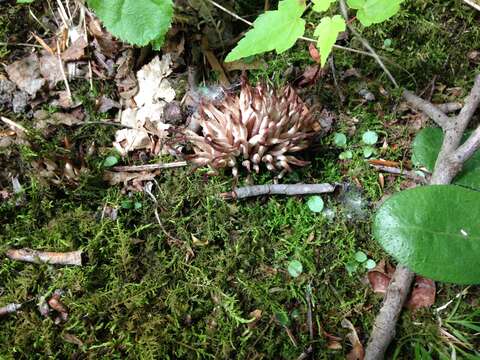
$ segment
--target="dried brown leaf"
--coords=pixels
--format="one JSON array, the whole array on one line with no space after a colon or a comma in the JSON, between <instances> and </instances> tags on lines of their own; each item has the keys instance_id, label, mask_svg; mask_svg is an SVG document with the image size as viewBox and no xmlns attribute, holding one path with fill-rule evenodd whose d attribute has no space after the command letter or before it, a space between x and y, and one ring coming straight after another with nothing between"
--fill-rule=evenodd
<instances>
[{"instance_id":1,"label":"dried brown leaf","mask_svg":"<svg viewBox=\"0 0 480 360\"><path fill-rule=\"evenodd\" d=\"M39 90L45 85L45 79L42 78L40 72L40 68L38 56L36 54L32 54L27 57L23 59L14 62L6 67L6 70L10 80L14 82L17 86L17 87L26 92L30 95L34 97Z\"/></svg>"},{"instance_id":2,"label":"dried brown leaf","mask_svg":"<svg viewBox=\"0 0 480 360\"><path fill-rule=\"evenodd\" d=\"M435 281L417 275L415 278L413 289L410 295L410 297L406 304L406 307L412 310L417 310L421 308L427 308L431 306L435 303L436 291Z\"/></svg>"}]
</instances>

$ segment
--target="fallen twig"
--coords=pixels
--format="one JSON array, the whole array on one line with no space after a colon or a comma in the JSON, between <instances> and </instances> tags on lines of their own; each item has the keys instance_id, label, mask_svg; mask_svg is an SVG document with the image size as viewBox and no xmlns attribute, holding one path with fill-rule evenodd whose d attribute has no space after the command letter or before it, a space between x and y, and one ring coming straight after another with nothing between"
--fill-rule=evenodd
<instances>
[{"instance_id":1,"label":"fallen twig","mask_svg":"<svg viewBox=\"0 0 480 360\"><path fill-rule=\"evenodd\" d=\"M187 161L180 161L176 162L167 163L149 164L144 165L126 166L116 166L111 169L118 172L130 172L151 171L161 169L176 168L183 167L187 165Z\"/></svg>"},{"instance_id":2,"label":"fallen twig","mask_svg":"<svg viewBox=\"0 0 480 360\"><path fill-rule=\"evenodd\" d=\"M475 111L480 103L480 75L477 75L469 96L465 100L465 104L457 116L449 117L434 105L405 90L403 96L412 106L422 111L440 126L445 134L441 149L437 159L430 183L438 185L449 184L462 168L464 163L474 152L480 148L480 125L474 131L464 143L460 145L465 131ZM376 318L366 351L365 360L379 360L384 358L387 349L395 334L395 326L414 278L414 273L404 266L398 265L388 288L382 307Z\"/></svg>"},{"instance_id":3,"label":"fallen twig","mask_svg":"<svg viewBox=\"0 0 480 360\"><path fill-rule=\"evenodd\" d=\"M16 303L10 303L12 304L8 304L2 307L0 307L0 316L4 316L9 314L17 312L22 306L22 304Z\"/></svg>"},{"instance_id":4,"label":"fallen twig","mask_svg":"<svg viewBox=\"0 0 480 360\"><path fill-rule=\"evenodd\" d=\"M0 115L0 120L1 120L8 125L19 130L24 133L28 133L28 131L26 128L19 124L5 117L1 116Z\"/></svg>"},{"instance_id":5,"label":"fallen twig","mask_svg":"<svg viewBox=\"0 0 480 360\"><path fill-rule=\"evenodd\" d=\"M427 182L426 178L418 175L413 171L403 169L395 167L386 166L378 165L371 164L371 166L380 171L383 172L389 173L395 175L402 175L415 181L421 183L425 183Z\"/></svg>"},{"instance_id":6,"label":"fallen twig","mask_svg":"<svg viewBox=\"0 0 480 360\"><path fill-rule=\"evenodd\" d=\"M330 193L335 190L335 186L327 183L322 184L272 184L248 186L240 188L236 188L230 192L222 193L221 196L225 199L240 199L264 195L270 195L274 194L279 195L286 195L290 196L311 194Z\"/></svg>"},{"instance_id":7,"label":"fallen twig","mask_svg":"<svg viewBox=\"0 0 480 360\"><path fill-rule=\"evenodd\" d=\"M15 260L33 263L46 263L60 265L73 265L82 266L82 251L78 250L79 251L65 252L64 253L58 252L45 252L29 249L11 249L6 252L6 256L13 260Z\"/></svg>"},{"instance_id":8,"label":"fallen twig","mask_svg":"<svg viewBox=\"0 0 480 360\"><path fill-rule=\"evenodd\" d=\"M479 11L480 11L480 5L475 2L476 1L468 0L463 0L464 2L473 8Z\"/></svg>"}]
</instances>

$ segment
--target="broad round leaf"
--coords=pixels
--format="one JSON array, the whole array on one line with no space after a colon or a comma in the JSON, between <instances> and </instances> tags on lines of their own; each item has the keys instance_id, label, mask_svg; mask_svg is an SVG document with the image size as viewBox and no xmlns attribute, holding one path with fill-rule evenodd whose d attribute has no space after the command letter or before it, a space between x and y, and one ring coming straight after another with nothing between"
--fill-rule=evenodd
<instances>
[{"instance_id":1,"label":"broad round leaf","mask_svg":"<svg viewBox=\"0 0 480 360\"><path fill-rule=\"evenodd\" d=\"M339 159L344 160L348 159L352 159L353 155L353 152L349 150L345 151L339 154Z\"/></svg>"},{"instance_id":2,"label":"broad round leaf","mask_svg":"<svg viewBox=\"0 0 480 360\"><path fill-rule=\"evenodd\" d=\"M163 42L164 37L171 25L173 14L173 5L172 0L88 0L88 5L92 8L103 23L109 32L120 39L129 43L142 46L147 45L150 41L155 41L156 46Z\"/></svg>"},{"instance_id":3,"label":"broad round leaf","mask_svg":"<svg viewBox=\"0 0 480 360\"><path fill-rule=\"evenodd\" d=\"M368 158L374 154L375 150L374 148L370 146L367 146L363 148L363 154L365 158Z\"/></svg>"},{"instance_id":4,"label":"broad round leaf","mask_svg":"<svg viewBox=\"0 0 480 360\"><path fill-rule=\"evenodd\" d=\"M365 268L369 270L373 269L374 267L375 269L376 263L374 260L370 259L369 259L364 263Z\"/></svg>"},{"instance_id":5,"label":"broad round leaf","mask_svg":"<svg viewBox=\"0 0 480 360\"><path fill-rule=\"evenodd\" d=\"M322 198L320 196L316 195L315 196L311 196L307 202L307 205L312 212L320 212L323 210L324 206L324 202Z\"/></svg>"},{"instance_id":6,"label":"broad round leaf","mask_svg":"<svg viewBox=\"0 0 480 360\"><path fill-rule=\"evenodd\" d=\"M364 252L360 251L357 251L354 256L356 261L360 263L362 263L366 261L367 260L367 256Z\"/></svg>"},{"instance_id":7,"label":"broad round leaf","mask_svg":"<svg viewBox=\"0 0 480 360\"><path fill-rule=\"evenodd\" d=\"M288 266L288 271L291 276L296 278L297 277L303 272L303 267L301 263L297 260L291 260Z\"/></svg>"},{"instance_id":8,"label":"broad round leaf","mask_svg":"<svg viewBox=\"0 0 480 360\"><path fill-rule=\"evenodd\" d=\"M316 11L317 12L322 12L327 11L331 4L337 0L313 0L313 6L312 10Z\"/></svg>"},{"instance_id":9,"label":"broad round leaf","mask_svg":"<svg viewBox=\"0 0 480 360\"><path fill-rule=\"evenodd\" d=\"M443 131L439 128L425 128L417 134L412 145L412 161L414 165L419 167L424 166L430 171L433 171L443 140ZM478 190L480 190L480 151L476 151L472 157L466 161L460 173L455 178L453 182L455 184L464 186ZM464 135L463 141L465 141L471 133L470 132Z\"/></svg>"},{"instance_id":10,"label":"broad round leaf","mask_svg":"<svg viewBox=\"0 0 480 360\"><path fill-rule=\"evenodd\" d=\"M415 272L434 280L463 284L480 283L480 193L462 187L451 185L434 185L420 187L400 192L390 198L381 206L376 215L374 223L374 236L388 253Z\"/></svg>"},{"instance_id":11,"label":"broad round leaf","mask_svg":"<svg viewBox=\"0 0 480 360\"><path fill-rule=\"evenodd\" d=\"M362 136L362 140L365 144L370 145L375 145L378 140L378 136L376 132L372 131L366 131Z\"/></svg>"},{"instance_id":12,"label":"broad round leaf","mask_svg":"<svg viewBox=\"0 0 480 360\"><path fill-rule=\"evenodd\" d=\"M118 158L115 156L111 155L104 159L103 166L106 167L111 167L117 164L118 162Z\"/></svg>"},{"instance_id":13,"label":"broad round leaf","mask_svg":"<svg viewBox=\"0 0 480 360\"><path fill-rule=\"evenodd\" d=\"M380 23L388 19L396 14L400 9L400 5L403 0L366 0L362 7L361 6L357 12L357 17L360 22L365 26L369 26L373 24Z\"/></svg>"},{"instance_id":14,"label":"broad round leaf","mask_svg":"<svg viewBox=\"0 0 480 360\"><path fill-rule=\"evenodd\" d=\"M341 133L335 133L334 136L334 142L336 146L340 147L344 147L347 143L347 138L345 134Z\"/></svg>"}]
</instances>

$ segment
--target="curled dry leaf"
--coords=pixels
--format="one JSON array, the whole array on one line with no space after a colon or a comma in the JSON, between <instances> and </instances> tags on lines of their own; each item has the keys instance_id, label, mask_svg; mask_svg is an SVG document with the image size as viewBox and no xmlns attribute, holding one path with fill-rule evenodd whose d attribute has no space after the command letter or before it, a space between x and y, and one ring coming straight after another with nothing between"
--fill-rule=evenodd
<instances>
[{"instance_id":1,"label":"curled dry leaf","mask_svg":"<svg viewBox=\"0 0 480 360\"><path fill-rule=\"evenodd\" d=\"M365 352L362 343L361 343L355 328L351 322L347 319L343 319L341 323L342 327L351 330L347 335L347 337L352 346L352 350L346 356L347 360L364 360Z\"/></svg>"},{"instance_id":2,"label":"curled dry leaf","mask_svg":"<svg viewBox=\"0 0 480 360\"><path fill-rule=\"evenodd\" d=\"M394 268L387 264L386 264L385 260L381 260L372 270L368 271L367 277L371 287L375 293L385 294L392 276L395 270Z\"/></svg>"},{"instance_id":3,"label":"curled dry leaf","mask_svg":"<svg viewBox=\"0 0 480 360\"><path fill-rule=\"evenodd\" d=\"M58 316L55 320L56 324L67 321L68 317L68 311L66 307L61 301L60 299L63 294L63 291L56 289L50 299L48 301L48 305L54 310L58 312Z\"/></svg>"},{"instance_id":4,"label":"curled dry leaf","mask_svg":"<svg viewBox=\"0 0 480 360\"><path fill-rule=\"evenodd\" d=\"M149 134L157 135L161 139L165 138L170 125L164 123L164 109L167 104L175 99L175 92L167 78L171 73L171 57L167 54L162 57L161 61L157 55L149 64L147 64L137 73L138 85L138 93L134 98L136 106L131 108L125 109L122 114L121 123L129 128L116 131L114 146L122 155L134 150L148 148L153 148L153 143Z\"/></svg>"},{"instance_id":5,"label":"curled dry leaf","mask_svg":"<svg viewBox=\"0 0 480 360\"><path fill-rule=\"evenodd\" d=\"M409 298L406 304L406 307L412 310L417 310L421 308L427 308L431 306L435 303L436 291L435 281L420 276L416 276L415 279L413 289Z\"/></svg>"},{"instance_id":6,"label":"curled dry leaf","mask_svg":"<svg viewBox=\"0 0 480 360\"><path fill-rule=\"evenodd\" d=\"M6 70L10 80L16 84L18 88L29 94L30 96L35 97L36 93L43 87L46 81L41 77L39 61L37 54L32 54L25 58L14 62L6 67Z\"/></svg>"}]
</instances>

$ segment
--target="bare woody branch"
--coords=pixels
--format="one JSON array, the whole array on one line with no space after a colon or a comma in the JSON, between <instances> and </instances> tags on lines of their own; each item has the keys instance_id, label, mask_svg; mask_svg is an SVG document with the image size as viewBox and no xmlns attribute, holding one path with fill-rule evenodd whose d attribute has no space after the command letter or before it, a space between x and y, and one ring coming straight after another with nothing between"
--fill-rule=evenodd
<instances>
[{"instance_id":1,"label":"bare woody branch","mask_svg":"<svg viewBox=\"0 0 480 360\"><path fill-rule=\"evenodd\" d=\"M480 103L480 74L475 79L474 86L465 101L465 105L456 117L447 117L432 104L407 91L402 96L414 107L424 112L442 127L445 134L440 152L437 159L431 179L429 184L449 184L462 168L464 163L480 148L480 126L475 130L463 145L460 144L464 132ZM391 341L394 337L396 322L402 309L404 302L412 284L414 273L404 266L398 266L388 287L382 308L376 318L371 336L366 351L365 360L377 360L384 359L385 353Z\"/></svg>"},{"instance_id":2,"label":"bare woody branch","mask_svg":"<svg viewBox=\"0 0 480 360\"><path fill-rule=\"evenodd\" d=\"M33 263L46 263L60 265L71 265L82 266L82 251L62 252L46 252L38 251L30 249L11 249L6 252L6 256L13 260L15 260Z\"/></svg>"},{"instance_id":3,"label":"bare woody branch","mask_svg":"<svg viewBox=\"0 0 480 360\"><path fill-rule=\"evenodd\" d=\"M407 101L407 102L415 108L421 111L431 118L433 121L443 129L446 129L451 121L448 116L435 105L417 96L407 90L403 91L403 96Z\"/></svg>"},{"instance_id":4,"label":"bare woody branch","mask_svg":"<svg viewBox=\"0 0 480 360\"><path fill-rule=\"evenodd\" d=\"M12 304L8 304L2 307L0 307L0 317L3 316L17 312L22 306L22 304L14 303L10 303Z\"/></svg>"},{"instance_id":5,"label":"bare woody branch","mask_svg":"<svg viewBox=\"0 0 480 360\"><path fill-rule=\"evenodd\" d=\"M329 193L333 192L336 188L332 185L327 183L322 184L272 184L248 186L234 189L234 191L221 194L224 199L240 199L257 196L274 194L281 195L287 195L291 196L298 195L314 194Z\"/></svg>"}]
</instances>

